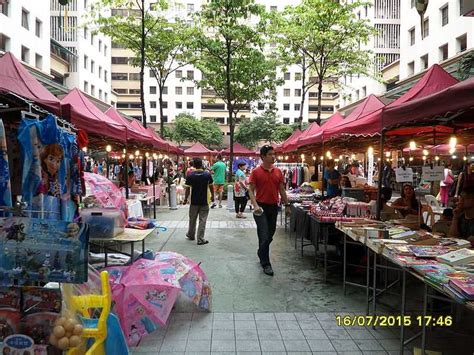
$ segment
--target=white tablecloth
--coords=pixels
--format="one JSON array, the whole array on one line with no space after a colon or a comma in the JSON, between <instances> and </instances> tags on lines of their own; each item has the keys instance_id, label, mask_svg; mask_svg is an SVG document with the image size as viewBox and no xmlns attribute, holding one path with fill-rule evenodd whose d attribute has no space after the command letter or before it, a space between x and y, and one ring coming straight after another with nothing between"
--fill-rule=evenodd
<instances>
[{"instance_id":1,"label":"white tablecloth","mask_svg":"<svg viewBox=\"0 0 474 355\"><path fill-rule=\"evenodd\" d=\"M128 216L131 217L143 217L143 212L142 205L140 201L135 199L129 199L131 200L127 200L128 210Z\"/></svg>"}]
</instances>

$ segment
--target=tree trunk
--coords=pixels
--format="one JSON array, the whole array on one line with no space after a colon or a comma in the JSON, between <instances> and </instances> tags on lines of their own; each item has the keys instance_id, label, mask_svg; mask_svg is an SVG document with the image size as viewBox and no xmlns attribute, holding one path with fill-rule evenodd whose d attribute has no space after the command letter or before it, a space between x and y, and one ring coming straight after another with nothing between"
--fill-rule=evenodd
<instances>
[{"instance_id":1,"label":"tree trunk","mask_svg":"<svg viewBox=\"0 0 474 355\"><path fill-rule=\"evenodd\" d=\"M300 131L302 127L303 115L304 106L305 98L305 85L306 73L305 56L303 56L302 71L301 93L300 113L299 116L299 127Z\"/></svg>"},{"instance_id":2,"label":"tree trunk","mask_svg":"<svg viewBox=\"0 0 474 355\"><path fill-rule=\"evenodd\" d=\"M145 128L147 127L146 116L145 100L144 95L144 81L145 59L145 0L141 0L141 33L140 66L140 96L142 112L142 121Z\"/></svg>"},{"instance_id":3,"label":"tree trunk","mask_svg":"<svg viewBox=\"0 0 474 355\"><path fill-rule=\"evenodd\" d=\"M231 182L232 173L233 157L233 151L234 131L233 110L234 108L232 103L231 82L231 76L230 78L231 72L231 44L229 40L226 40L227 55L226 66L226 88L227 100L228 112L230 135L229 159L230 163L230 172L227 176L227 181Z\"/></svg>"},{"instance_id":4,"label":"tree trunk","mask_svg":"<svg viewBox=\"0 0 474 355\"><path fill-rule=\"evenodd\" d=\"M322 78L320 77L318 77L319 82L318 83L318 105L317 120L317 124L320 125L321 123L321 105L322 97L323 85Z\"/></svg>"},{"instance_id":5,"label":"tree trunk","mask_svg":"<svg viewBox=\"0 0 474 355\"><path fill-rule=\"evenodd\" d=\"M158 87L159 87L159 102L160 110L159 108L160 118L160 137L164 139L164 130L163 111L163 91L162 93L163 87L161 83L160 83Z\"/></svg>"}]
</instances>

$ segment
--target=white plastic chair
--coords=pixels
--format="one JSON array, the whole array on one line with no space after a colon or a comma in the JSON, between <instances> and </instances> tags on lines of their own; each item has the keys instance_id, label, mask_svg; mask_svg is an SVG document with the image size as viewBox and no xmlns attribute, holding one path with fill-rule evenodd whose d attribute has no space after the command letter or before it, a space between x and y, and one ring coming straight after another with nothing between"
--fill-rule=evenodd
<instances>
[{"instance_id":1,"label":"white plastic chair","mask_svg":"<svg viewBox=\"0 0 474 355\"><path fill-rule=\"evenodd\" d=\"M444 207L443 209L442 205L441 207L437 199L432 195L425 195L425 199L427 203L431 208L434 214L441 215L443 214Z\"/></svg>"}]
</instances>

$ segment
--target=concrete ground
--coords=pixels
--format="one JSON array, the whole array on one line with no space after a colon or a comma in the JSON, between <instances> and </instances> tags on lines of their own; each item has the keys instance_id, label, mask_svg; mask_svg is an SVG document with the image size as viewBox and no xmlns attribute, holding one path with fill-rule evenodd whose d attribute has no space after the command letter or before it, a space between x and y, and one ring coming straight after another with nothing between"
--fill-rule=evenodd
<instances>
[{"instance_id":1,"label":"concrete ground","mask_svg":"<svg viewBox=\"0 0 474 355\"><path fill-rule=\"evenodd\" d=\"M322 271L314 266L314 248L306 247L304 257L299 249L294 250L294 233L291 238L278 221L278 228L271 247L271 262L276 275L272 277L263 274L256 255L257 245L256 227L249 211L245 220L235 219L235 212L230 212L225 208L211 210L208 220L206 234L209 244L201 246L185 238L188 208L181 206L174 212L166 208L158 208L157 219L160 224L169 227L168 231L147 240L147 248L157 251L163 250L179 252L200 263L212 284L213 300L212 312L203 312L186 299L179 299L174 309L168 325L143 339L139 346L132 349L134 354L195 353L206 354L243 352L247 354L275 353L352 354L399 354L399 328L382 328L348 327L338 326L334 320L337 315L365 315L365 291L349 287L345 297L342 292L342 278L340 270L330 272L326 284L322 278ZM473 346L450 328L430 332L427 348L454 355L473 354ZM396 309L390 308L399 305L399 297L387 297L378 308L379 314L397 314ZM421 314L420 297L414 296L412 308ZM406 347L405 354L412 354L415 342ZM473 334L472 328L463 327L460 332Z\"/></svg>"}]
</instances>

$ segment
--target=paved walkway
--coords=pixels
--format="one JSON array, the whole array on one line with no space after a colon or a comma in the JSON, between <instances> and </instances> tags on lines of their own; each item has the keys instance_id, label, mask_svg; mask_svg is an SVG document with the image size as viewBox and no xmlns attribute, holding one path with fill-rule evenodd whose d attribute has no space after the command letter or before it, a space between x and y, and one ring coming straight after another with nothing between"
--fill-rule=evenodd
<instances>
[{"instance_id":1,"label":"paved walkway","mask_svg":"<svg viewBox=\"0 0 474 355\"><path fill-rule=\"evenodd\" d=\"M265 353L286 354L298 353L329 354L399 354L398 328L373 329L361 327L341 327L336 324L334 316L348 314L365 315L365 293L361 290L349 288L346 297L342 293L342 278L340 273L331 273L327 283L323 282L321 272L314 267L314 251L309 246L302 257L300 250L294 250L294 241L279 223L272 247L271 261L275 272L274 278L263 274L256 255L257 245L256 227L249 212L246 220L237 220L233 212L229 212L224 208L211 210L207 225L206 238L210 243L200 247L185 238L188 208L180 206L177 210L159 209L157 217L160 224L170 228L146 244L148 248L155 250L167 250L179 252L200 263L211 281L213 293L213 313L202 312L186 299L179 299L166 328L157 331L143 339L139 347L133 349L133 354L185 354L205 354L232 353L258 354ZM430 338L430 349L451 348L462 340L444 339L453 336L449 329L436 334L436 339ZM460 355L473 353L473 351L456 350L442 354ZM404 354L412 354L413 345Z\"/></svg>"}]
</instances>

